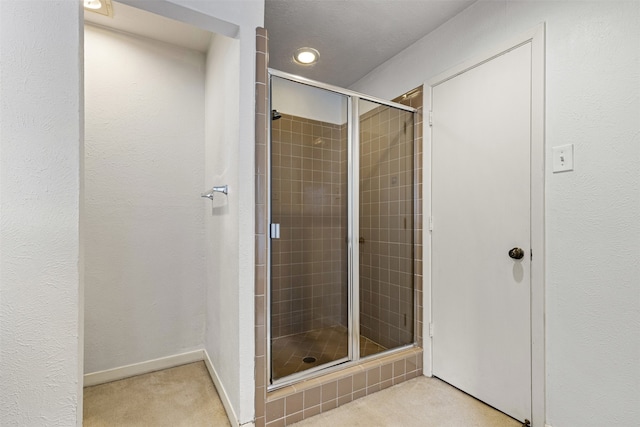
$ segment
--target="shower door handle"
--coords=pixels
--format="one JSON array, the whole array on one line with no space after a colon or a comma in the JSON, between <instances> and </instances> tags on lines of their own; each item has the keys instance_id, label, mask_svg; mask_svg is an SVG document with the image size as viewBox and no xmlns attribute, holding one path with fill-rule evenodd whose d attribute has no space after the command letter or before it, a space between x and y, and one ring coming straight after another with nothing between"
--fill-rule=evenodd
<instances>
[{"instance_id":1,"label":"shower door handle","mask_svg":"<svg viewBox=\"0 0 640 427\"><path fill-rule=\"evenodd\" d=\"M271 225L270 223L270 238L273 239L280 239L280 224L276 223L272 223Z\"/></svg>"}]
</instances>

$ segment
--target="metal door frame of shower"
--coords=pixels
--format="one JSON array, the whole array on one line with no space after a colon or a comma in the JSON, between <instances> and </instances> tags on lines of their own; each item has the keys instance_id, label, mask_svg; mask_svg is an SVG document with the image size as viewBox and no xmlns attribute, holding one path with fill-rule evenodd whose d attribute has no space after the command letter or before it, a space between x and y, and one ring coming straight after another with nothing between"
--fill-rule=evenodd
<instances>
[{"instance_id":1,"label":"metal door frame of shower","mask_svg":"<svg viewBox=\"0 0 640 427\"><path fill-rule=\"evenodd\" d=\"M348 290L348 354L346 358L338 359L332 362L289 375L280 380L274 381L272 376L271 357L271 236L268 236L266 267L267 271L266 308L266 337L267 341L266 362L268 373L268 390L272 390L290 385L308 378L335 371L360 362L359 281L359 260L359 245L353 245L358 241L359 227L359 184L360 150L359 144L353 144L359 137L359 99L414 113L414 126L417 109L411 107L309 79L281 71L268 68L268 97L269 107L267 113L270 118L272 97L271 78L275 77L336 93L347 97L347 178L348 212L347 216ZM272 137L271 132L272 120L268 120L269 128L267 135L267 169L266 174L267 186L266 201L268 217L268 224L272 224L271 195L271 174L272 168L271 149ZM386 356L415 346L417 341L416 329L414 325L413 343L393 348L369 357ZM414 294L413 309L415 326L419 314L417 310L418 304ZM416 135L412 135L415 141Z\"/></svg>"}]
</instances>

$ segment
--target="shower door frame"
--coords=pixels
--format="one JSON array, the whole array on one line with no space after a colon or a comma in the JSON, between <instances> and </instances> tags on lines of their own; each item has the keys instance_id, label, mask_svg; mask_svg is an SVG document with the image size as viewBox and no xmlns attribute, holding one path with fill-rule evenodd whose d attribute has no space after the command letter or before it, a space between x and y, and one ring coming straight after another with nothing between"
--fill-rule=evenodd
<instances>
[{"instance_id":1,"label":"shower door frame","mask_svg":"<svg viewBox=\"0 0 640 427\"><path fill-rule=\"evenodd\" d=\"M268 68L268 85L267 89L269 106L267 113L269 126L267 134L267 167L266 174L267 186L266 201L269 225L266 266L267 274L266 305L266 337L267 341L266 356L266 367L268 371L267 389L270 391L293 384L306 379L335 371L356 364L363 359L360 355L360 345L359 256L360 250L358 242L360 211L359 177L360 169L360 145L353 142L359 140L360 126L359 103L360 99L413 113L414 129L415 127L417 109L401 104L378 98L292 74ZM272 121L270 117L272 109L272 93L271 80L273 76L293 82L325 90L347 97L347 223L348 331L348 353L346 357L274 380L273 375L271 355L272 350L271 313L271 266L272 256L270 228L272 221L271 185L272 173L272 161L271 157L272 143ZM413 338L412 343L392 348L364 358L367 359L385 356L417 346L417 340L418 304L414 293ZM416 139L415 131L413 138L414 144Z\"/></svg>"}]
</instances>

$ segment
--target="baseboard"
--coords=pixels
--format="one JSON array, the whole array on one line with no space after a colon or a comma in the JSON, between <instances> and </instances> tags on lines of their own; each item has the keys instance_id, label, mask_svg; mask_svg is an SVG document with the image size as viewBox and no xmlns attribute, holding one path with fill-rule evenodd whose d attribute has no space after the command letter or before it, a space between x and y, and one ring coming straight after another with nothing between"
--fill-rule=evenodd
<instances>
[{"instance_id":1,"label":"baseboard","mask_svg":"<svg viewBox=\"0 0 640 427\"><path fill-rule=\"evenodd\" d=\"M165 357L102 371L86 374L84 376L84 387L92 386L114 381L130 377L144 374L204 360L205 356L204 350L197 350L191 352Z\"/></svg>"},{"instance_id":2,"label":"baseboard","mask_svg":"<svg viewBox=\"0 0 640 427\"><path fill-rule=\"evenodd\" d=\"M204 361L210 376L227 414L227 416L232 426L233 427L239 427L240 425L237 416L234 411L228 396L212 363L206 350L202 350L203 356ZM243 424L243 427L250 427L245 424Z\"/></svg>"}]
</instances>

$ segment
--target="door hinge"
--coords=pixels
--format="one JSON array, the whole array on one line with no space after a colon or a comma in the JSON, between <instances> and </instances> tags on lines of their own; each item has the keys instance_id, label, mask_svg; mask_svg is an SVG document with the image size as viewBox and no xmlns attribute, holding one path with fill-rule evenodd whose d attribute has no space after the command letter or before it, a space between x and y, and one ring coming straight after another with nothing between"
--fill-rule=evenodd
<instances>
[{"instance_id":1,"label":"door hinge","mask_svg":"<svg viewBox=\"0 0 640 427\"><path fill-rule=\"evenodd\" d=\"M533 258L533 253L531 248L530 253L530 260L534 259Z\"/></svg>"},{"instance_id":2,"label":"door hinge","mask_svg":"<svg viewBox=\"0 0 640 427\"><path fill-rule=\"evenodd\" d=\"M429 231L433 231L433 217L429 217Z\"/></svg>"},{"instance_id":3,"label":"door hinge","mask_svg":"<svg viewBox=\"0 0 640 427\"><path fill-rule=\"evenodd\" d=\"M433 126L433 112L431 111L429 111L429 117L428 115L429 121L429 125L430 127Z\"/></svg>"},{"instance_id":4,"label":"door hinge","mask_svg":"<svg viewBox=\"0 0 640 427\"><path fill-rule=\"evenodd\" d=\"M280 239L280 224L278 223L273 223L271 224L270 225L270 238L273 239Z\"/></svg>"},{"instance_id":5,"label":"door hinge","mask_svg":"<svg viewBox=\"0 0 640 427\"><path fill-rule=\"evenodd\" d=\"M429 323L429 337L433 337L434 335L434 327L433 323Z\"/></svg>"}]
</instances>

